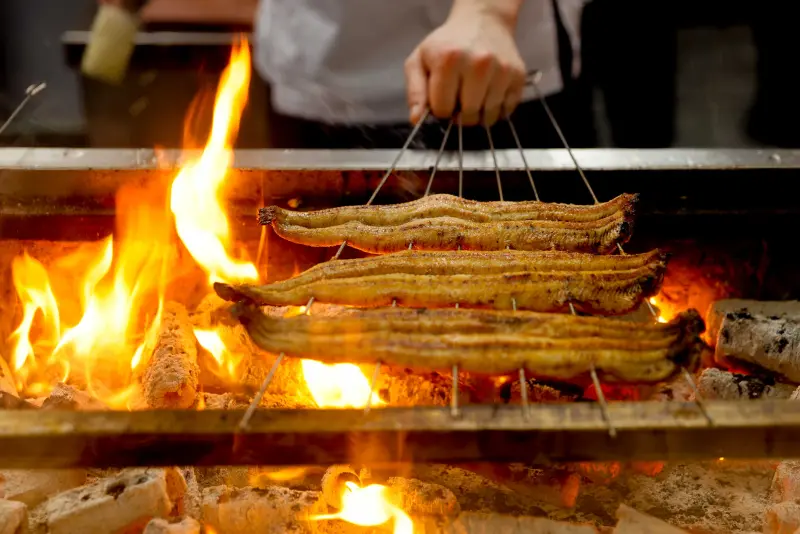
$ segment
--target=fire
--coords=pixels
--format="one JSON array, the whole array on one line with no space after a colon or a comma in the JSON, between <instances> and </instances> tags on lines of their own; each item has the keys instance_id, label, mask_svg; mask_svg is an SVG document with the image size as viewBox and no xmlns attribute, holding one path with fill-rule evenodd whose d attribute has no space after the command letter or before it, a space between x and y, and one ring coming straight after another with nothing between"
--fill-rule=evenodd
<instances>
[{"instance_id":1,"label":"fire","mask_svg":"<svg viewBox=\"0 0 800 534\"><path fill-rule=\"evenodd\" d=\"M311 360L302 360L301 365L305 381L317 406L324 408L362 408L366 406L368 398L371 394L371 406L377 406L385 403L371 390L370 383L358 366L351 364L324 364L320 362Z\"/></svg>"},{"instance_id":2,"label":"fire","mask_svg":"<svg viewBox=\"0 0 800 534\"><path fill-rule=\"evenodd\" d=\"M23 319L11 337L13 343L12 364L20 390L30 394L48 393L49 384L66 380L85 386L90 393L113 407L124 407L129 399L128 388L131 372L143 359L144 347L155 335L159 323L167 272L173 257L171 253L169 217L157 193L152 187L124 187L117 196L118 221L115 235L103 240L93 247L82 247L55 263L49 270L43 264L26 254L15 259L12 265L12 278L23 307ZM77 293L71 300L80 302L80 312L63 305L70 298L58 299L52 285L56 280L80 277Z\"/></svg>"},{"instance_id":3,"label":"fire","mask_svg":"<svg viewBox=\"0 0 800 534\"><path fill-rule=\"evenodd\" d=\"M375 484L363 487L353 482L346 482L346 488L342 496L342 508L339 513L315 516L311 519L318 520L324 520L339 519L360 526L379 526L393 520L393 534L413 534L413 524L409 516L391 502L387 486Z\"/></svg>"},{"instance_id":4,"label":"fire","mask_svg":"<svg viewBox=\"0 0 800 534\"><path fill-rule=\"evenodd\" d=\"M248 95L251 72L249 45L244 39L232 49L230 62L222 75L215 98L211 130L201 154L185 162L170 184L156 180L143 186L123 188L117 196L117 228L113 236L80 249L47 267L26 253L13 261L12 278L22 304L22 319L11 339L13 349L10 360L18 387L23 394L47 394L50 385L59 381L74 383L113 407L130 408L137 375L147 364L159 330L167 286L184 267L178 239L211 282L251 282L259 280L256 265L231 256L231 232L223 201L223 186L233 161L233 146ZM318 362L302 361L303 374L315 402L321 407L364 407L371 394L371 405L383 404L358 366L348 364L326 365ZM235 382L242 356L232 353L218 329L195 329L196 340L215 358L218 375ZM297 308L298 313L306 313L305 308Z\"/></svg>"},{"instance_id":5,"label":"fire","mask_svg":"<svg viewBox=\"0 0 800 534\"><path fill-rule=\"evenodd\" d=\"M676 314L677 316L677 311L665 309L664 303L664 299L660 297L651 297L648 302L653 306L658 314L657 319L658 323L666 323L670 321Z\"/></svg>"},{"instance_id":6,"label":"fire","mask_svg":"<svg viewBox=\"0 0 800 534\"><path fill-rule=\"evenodd\" d=\"M194 260L208 275L210 281L253 281L258 279L254 264L233 260L228 253L231 229L223 209L220 190L232 161L232 141L238 131L239 119L246 103L250 76L250 59L247 41L233 49L230 64L223 74L216 97L212 129L205 148L199 158L185 164L171 185L156 179L143 186L122 188L116 197L117 221L114 235L92 246L84 247L48 267L26 254L15 259L12 266L13 281L22 304L22 320L12 335L13 350L10 358L19 390L29 395L47 393L51 384L64 380L85 387L91 394L113 407L128 407L135 389L133 377L147 362L159 328L166 288L180 268L175 232ZM200 332L200 342L213 354L227 374L234 374L236 363L214 332ZM63 279L72 279L72 284L60 294L53 287Z\"/></svg>"},{"instance_id":7,"label":"fire","mask_svg":"<svg viewBox=\"0 0 800 534\"><path fill-rule=\"evenodd\" d=\"M186 163L173 182L170 197L170 206L175 219L176 230L183 243L196 262L208 273L210 284L219 281L235 282L256 281L258 277L256 268L252 263L236 261L229 256L230 228L222 203L221 189L233 161L232 145L238 131L240 118L247 101L251 67L248 43L244 41L233 49L230 63L223 73L215 101L211 132L206 145L199 159Z\"/></svg>"}]
</instances>

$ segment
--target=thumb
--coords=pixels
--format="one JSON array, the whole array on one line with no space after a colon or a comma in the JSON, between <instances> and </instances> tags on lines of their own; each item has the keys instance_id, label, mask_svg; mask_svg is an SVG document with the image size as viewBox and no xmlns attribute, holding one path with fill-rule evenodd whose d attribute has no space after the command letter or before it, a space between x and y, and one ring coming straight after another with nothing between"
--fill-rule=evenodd
<instances>
[{"instance_id":1,"label":"thumb","mask_svg":"<svg viewBox=\"0 0 800 534\"><path fill-rule=\"evenodd\" d=\"M427 89L427 71L424 65L419 49L415 49L405 62L405 71L407 95L407 99L409 107L409 115L411 124L416 124L420 119L423 113L428 100Z\"/></svg>"}]
</instances>

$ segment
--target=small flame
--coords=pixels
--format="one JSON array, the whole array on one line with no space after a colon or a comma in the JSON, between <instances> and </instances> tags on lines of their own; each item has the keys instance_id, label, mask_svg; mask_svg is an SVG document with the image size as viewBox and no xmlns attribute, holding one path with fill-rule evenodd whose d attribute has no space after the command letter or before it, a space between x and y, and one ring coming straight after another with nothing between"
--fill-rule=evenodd
<instances>
[{"instance_id":1,"label":"small flame","mask_svg":"<svg viewBox=\"0 0 800 534\"><path fill-rule=\"evenodd\" d=\"M234 353L228 349L218 331L213 329L209 330L203 329L194 329L195 338L202 347L211 354L215 361L217 366L217 375L223 378L230 379L236 379L238 375L237 372L238 367L242 360L242 356Z\"/></svg>"},{"instance_id":2,"label":"small flame","mask_svg":"<svg viewBox=\"0 0 800 534\"><path fill-rule=\"evenodd\" d=\"M193 258L208 273L210 284L218 281L233 282L258 281L257 271L253 263L237 261L229 257L230 229L221 198L221 189L233 161L232 145L238 131L240 118L247 101L251 68L248 42L244 40L233 48L229 65L222 74L215 102L211 132L206 145L199 159L186 163L173 182L170 197L170 206L173 214L178 235Z\"/></svg>"},{"instance_id":3,"label":"small flame","mask_svg":"<svg viewBox=\"0 0 800 534\"><path fill-rule=\"evenodd\" d=\"M671 312L667 314L665 311L663 303L664 299L655 297L650 297L649 302L655 309L658 314L656 318L657 322L662 323L667 323L673 317L678 313L676 312ZM666 316L669 315L669 318Z\"/></svg>"},{"instance_id":4,"label":"small flame","mask_svg":"<svg viewBox=\"0 0 800 534\"><path fill-rule=\"evenodd\" d=\"M375 392L371 392L370 382L355 364L324 364L320 362L311 360L302 360L301 365L305 381L317 406L321 408L362 408L366 406L368 398L371 394L371 405L376 406L384 404Z\"/></svg>"},{"instance_id":5,"label":"small flame","mask_svg":"<svg viewBox=\"0 0 800 534\"><path fill-rule=\"evenodd\" d=\"M409 516L390 501L387 486L373 484L362 488L354 482L345 482L346 487L342 496L342 509L337 513L311 517L315 520L324 520L339 519L360 526L379 526L394 520L393 534L413 534L413 524Z\"/></svg>"},{"instance_id":6,"label":"small flame","mask_svg":"<svg viewBox=\"0 0 800 534\"><path fill-rule=\"evenodd\" d=\"M261 469L249 476L249 485L255 487L269 486L271 482L288 482L301 479L307 475L311 470L310 468L301 466L295 466L272 470L268 469Z\"/></svg>"}]
</instances>

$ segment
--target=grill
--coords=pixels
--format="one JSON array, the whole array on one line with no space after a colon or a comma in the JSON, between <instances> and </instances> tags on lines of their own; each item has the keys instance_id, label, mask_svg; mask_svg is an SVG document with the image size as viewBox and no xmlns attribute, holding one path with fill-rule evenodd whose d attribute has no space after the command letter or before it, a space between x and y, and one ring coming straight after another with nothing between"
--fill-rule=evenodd
<instances>
[{"instance_id":1,"label":"grill","mask_svg":"<svg viewBox=\"0 0 800 534\"><path fill-rule=\"evenodd\" d=\"M530 404L528 412L513 406L457 406L457 413L446 407L376 408L365 410L257 410L244 428L239 427L245 411L48 412L7 410L0 412L0 464L4 467L69 467L76 466L268 464L278 465L327 464L358 460L365 463L498 461L538 463L597 460L647 460L778 457L791 456L800 433L800 406L788 400L753 402L711 401L702 402L611 401L607 403ZM238 151L229 207L239 239L256 247L261 235L251 216L259 205L299 198L311 205L342 204L336 198L356 203L386 181L379 201L392 202L410 196L401 181L385 180L392 168L402 177L427 177L437 168L433 191L458 190L460 173L465 194L497 198L496 179L501 178L506 198L523 196L529 168L544 199L571 179L567 200L585 195L568 153L557 151L505 151L457 154L408 151L393 165L397 153L380 151L306 152ZM751 209L743 210L730 190L711 196L723 184L748 182L755 174L766 184L780 184L791 192L795 186L788 177L796 173L800 158L792 151L616 150L575 150L575 156L603 199L638 183L643 193L640 233L648 240L683 240L686 228L693 227L699 246L722 227L745 239L769 226L775 242L798 215L787 196L761 195L766 186L755 189ZM181 156L175 152L162 153L158 166L153 151L2 149L0 156L3 179L3 240L94 240L113 228L113 196L120 187L178 164ZM280 242L270 247L268 262L279 271L296 261L297 246ZM678 207L682 186L689 181L697 187ZM326 250L314 249L306 263L324 261ZM420 189L427 187L427 180L416 180Z\"/></svg>"}]
</instances>

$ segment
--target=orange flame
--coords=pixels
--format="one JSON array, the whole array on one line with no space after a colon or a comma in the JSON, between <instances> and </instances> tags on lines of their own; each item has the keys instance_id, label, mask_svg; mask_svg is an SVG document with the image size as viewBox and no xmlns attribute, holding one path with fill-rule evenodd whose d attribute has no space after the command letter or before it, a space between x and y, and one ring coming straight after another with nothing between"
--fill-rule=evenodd
<instances>
[{"instance_id":1,"label":"orange flame","mask_svg":"<svg viewBox=\"0 0 800 534\"><path fill-rule=\"evenodd\" d=\"M338 513L314 516L312 520L324 520L339 519L360 526L379 526L393 520L394 524L393 534L413 534L413 524L409 516L402 510L393 504L390 499L387 486L373 484L362 488L353 482L345 482L346 488L342 496L342 508Z\"/></svg>"},{"instance_id":2,"label":"orange flame","mask_svg":"<svg viewBox=\"0 0 800 534\"><path fill-rule=\"evenodd\" d=\"M312 360L300 360L304 379L314 401L320 408L364 408L369 397L371 406L377 406L385 404L371 389L371 384L359 367L353 364L326 364ZM292 317L311 312L305 306L289 308L283 316Z\"/></svg>"},{"instance_id":3,"label":"orange flame","mask_svg":"<svg viewBox=\"0 0 800 534\"><path fill-rule=\"evenodd\" d=\"M657 297L651 297L648 302L653 306L654 306L657 313L657 321L660 323L666 323L674 317L678 313L673 310L666 310L663 301L664 300Z\"/></svg>"},{"instance_id":4,"label":"orange flame","mask_svg":"<svg viewBox=\"0 0 800 534\"><path fill-rule=\"evenodd\" d=\"M131 372L144 358L144 346L153 340L159 324L168 265L171 261L171 233L168 215L156 189L149 187L125 187L117 194L117 235L101 240L99 251L82 248L61 260L50 272L40 263L26 254L13 260L12 278L23 305L23 319L11 337L14 344L12 360L20 390L37 394L46 393L51 383L68 380L84 385L92 395L112 406L125 405L131 397L128 391ZM67 276L78 269L81 275L77 298L80 302L80 318L72 327L67 323L51 285L51 279ZM154 308L156 312L149 317L145 310ZM34 328L38 334L32 343ZM45 382L31 382L31 377Z\"/></svg>"},{"instance_id":5,"label":"orange flame","mask_svg":"<svg viewBox=\"0 0 800 534\"><path fill-rule=\"evenodd\" d=\"M245 40L233 49L230 63L222 75L215 102L211 132L204 150L199 159L186 163L172 184L170 202L178 235L195 261L208 273L210 284L219 281L236 282L255 281L259 278L253 263L234 261L228 254L230 235L229 223L222 205L221 189L233 161L232 145L238 131L240 118L247 101L251 67L248 42Z\"/></svg>"},{"instance_id":6,"label":"orange flame","mask_svg":"<svg viewBox=\"0 0 800 534\"><path fill-rule=\"evenodd\" d=\"M156 179L142 188L124 187L117 196L117 228L114 236L100 242L99 252L82 250L49 269L28 255L16 258L12 266L13 281L22 302L23 318L12 336L12 366L21 391L46 393L53 382L66 380L86 387L91 394L113 407L128 407L135 391L132 376L148 362L160 325L166 287L177 265L177 251L174 228L192 257L208 275L210 281L257 281L257 270L253 264L232 259L228 254L230 231L228 221L222 206L221 188L232 162L232 141L238 131L240 117L246 103L250 77L249 45L244 40L232 50L231 63L222 75L216 98L212 127L206 146L199 158L188 162L175 177L171 188ZM62 279L68 271L79 278L77 293L71 300L80 302L78 314L69 321L62 300L57 299L51 283ZM234 374L237 362L221 346L215 345L212 351L227 374Z\"/></svg>"}]
</instances>

